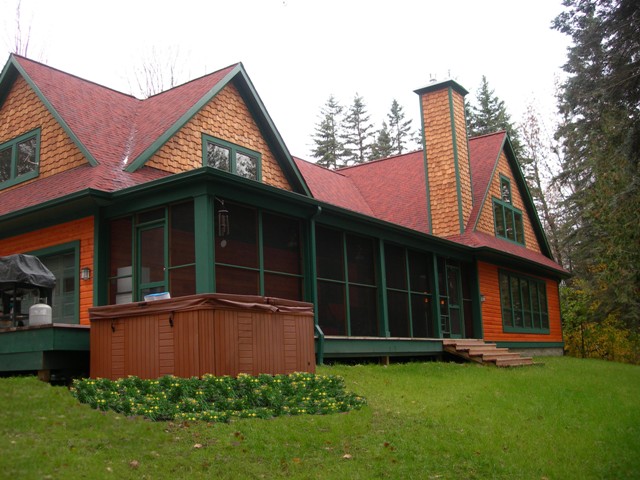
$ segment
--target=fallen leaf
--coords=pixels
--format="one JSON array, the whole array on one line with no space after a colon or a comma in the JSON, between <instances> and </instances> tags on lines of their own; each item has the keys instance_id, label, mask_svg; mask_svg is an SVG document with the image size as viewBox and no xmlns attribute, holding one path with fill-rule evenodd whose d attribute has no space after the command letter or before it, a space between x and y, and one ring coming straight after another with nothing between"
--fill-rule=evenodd
<instances>
[{"instance_id":1,"label":"fallen leaf","mask_svg":"<svg viewBox=\"0 0 640 480\"><path fill-rule=\"evenodd\" d=\"M348 454L346 454L341 458L349 460L352 459L352 455Z\"/></svg>"},{"instance_id":2,"label":"fallen leaf","mask_svg":"<svg viewBox=\"0 0 640 480\"><path fill-rule=\"evenodd\" d=\"M134 469L137 469L139 466L139 461L135 460L131 460L133 461L129 462L129 466Z\"/></svg>"},{"instance_id":3,"label":"fallen leaf","mask_svg":"<svg viewBox=\"0 0 640 480\"><path fill-rule=\"evenodd\" d=\"M196 443L193 447L193 448L198 449L202 448L203 446L202 444L198 443Z\"/></svg>"},{"instance_id":4,"label":"fallen leaf","mask_svg":"<svg viewBox=\"0 0 640 480\"><path fill-rule=\"evenodd\" d=\"M301 459L297 457L295 457L292 459L293 463L296 463L297 464L301 462Z\"/></svg>"}]
</instances>

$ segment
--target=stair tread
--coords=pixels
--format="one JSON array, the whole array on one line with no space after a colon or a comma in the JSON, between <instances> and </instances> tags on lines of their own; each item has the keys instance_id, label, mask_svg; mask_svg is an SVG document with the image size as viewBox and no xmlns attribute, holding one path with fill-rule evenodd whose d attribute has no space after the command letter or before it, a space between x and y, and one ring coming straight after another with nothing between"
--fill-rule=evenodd
<instances>
[{"instance_id":1,"label":"stair tread","mask_svg":"<svg viewBox=\"0 0 640 480\"><path fill-rule=\"evenodd\" d=\"M443 349L452 354L470 361L482 364L489 364L501 367L512 367L534 365L533 358L523 356L518 352L512 352L508 348L498 347L496 343L487 343L480 339L443 339Z\"/></svg>"}]
</instances>

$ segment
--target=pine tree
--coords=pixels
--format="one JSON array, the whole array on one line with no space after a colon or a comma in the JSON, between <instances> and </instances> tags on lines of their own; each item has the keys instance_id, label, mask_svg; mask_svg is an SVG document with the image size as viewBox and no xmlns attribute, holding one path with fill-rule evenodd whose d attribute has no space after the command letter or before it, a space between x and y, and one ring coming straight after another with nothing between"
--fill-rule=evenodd
<instances>
[{"instance_id":1,"label":"pine tree","mask_svg":"<svg viewBox=\"0 0 640 480\"><path fill-rule=\"evenodd\" d=\"M371 151L373 143L373 125L370 121L370 116L367 111L363 98L356 93L353 103L350 107L345 117L344 126L344 140L347 163L347 165L351 165L363 163L371 159Z\"/></svg>"},{"instance_id":2,"label":"pine tree","mask_svg":"<svg viewBox=\"0 0 640 480\"><path fill-rule=\"evenodd\" d=\"M411 124L412 123L411 119L405 121L405 114L401 105L394 99L392 102L390 113L387 115L393 150L398 154L402 154L410 138Z\"/></svg>"},{"instance_id":3,"label":"pine tree","mask_svg":"<svg viewBox=\"0 0 640 480\"><path fill-rule=\"evenodd\" d=\"M344 153L344 146L342 142L341 123L341 117L343 108L331 94L321 111L320 120L316 127L315 133L313 139L315 147L312 151L312 156L317 160L317 164L331 169L335 169L342 166Z\"/></svg>"},{"instance_id":4,"label":"pine tree","mask_svg":"<svg viewBox=\"0 0 640 480\"><path fill-rule=\"evenodd\" d=\"M518 133L506 109L505 103L496 96L494 90L490 88L487 78L483 74L481 84L476 95L475 104L467 108L467 119L469 134L472 136L478 136L493 133L502 130L506 130L509 135L516 157L520 157L521 147Z\"/></svg>"},{"instance_id":5,"label":"pine tree","mask_svg":"<svg viewBox=\"0 0 640 480\"><path fill-rule=\"evenodd\" d=\"M575 282L585 291L590 303L584 310L591 320L599 322L611 317L619 319L637 337L640 330L640 107L640 36L638 32L640 13L636 0L564 0L566 10L555 19L554 28L570 36L572 43L564 69L569 75L562 88L558 103L563 122L557 132L563 155L562 172L558 177L569 193L563 207L569 218L565 224L565 243L570 249Z\"/></svg>"},{"instance_id":6,"label":"pine tree","mask_svg":"<svg viewBox=\"0 0 640 480\"><path fill-rule=\"evenodd\" d=\"M372 159L378 159L385 158L391 156L394 152L393 138L392 137L388 125L383 120L382 124L382 128L378 131L377 138L372 148Z\"/></svg>"}]
</instances>

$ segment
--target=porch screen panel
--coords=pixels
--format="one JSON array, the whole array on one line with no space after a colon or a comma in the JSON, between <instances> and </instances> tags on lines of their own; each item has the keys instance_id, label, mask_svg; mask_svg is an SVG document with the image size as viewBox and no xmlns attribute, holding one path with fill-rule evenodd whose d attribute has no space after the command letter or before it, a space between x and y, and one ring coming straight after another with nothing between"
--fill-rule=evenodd
<instances>
[{"instance_id":1,"label":"porch screen panel","mask_svg":"<svg viewBox=\"0 0 640 480\"><path fill-rule=\"evenodd\" d=\"M195 261L195 230L194 205L192 201L170 206L169 252L169 290L173 297L196 294Z\"/></svg>"},{"instance_id":2,"label":"porch screen panel","mask_svg":"<svg viewBox=\"0 0 640 480\"><path fill-rule=\"evenodd\" d=\"M379 330L377 308L377 293L375 273L375 251L373 239L354 235L346 235L349 294L349 303L351 336L378 336Z\"/></svg>"},{"instance_id":3,"label":"porch screen panel","mask_svg":"<svg viewBox=\"0 0 640 480\"><path fill-rule=\"evenodd\" d=\"M391 244L385 244L384 252L385 258L386 283L387 289L388 321L389 330L391 337L407 337L411 336L411 330L409 310L409 294L407 286L407 261L405 249Z\"/></svg>"},{"instance_id":4,"label":"porch screen panel","mask_svg":"<svg viewBox=\"0 0 640 480\"><path fill-rule=\"evenodd\" d=\"M318 314L319 324L325 335L348 335L346 308L346 287L344 267L344 253L343 234L339 231L321 227L316 228L316 257L318 304Z\"/></svg>"},{"instance_id":5,"label":"porch screen panel","mask_svg":"<svg viewBox=\"0 0 640 480\"><path fill-rule=\"evenodd\" d=\"M433 301L432 297L433 289L433 276L432 259L431 255L413 251L408 251L409 271L409 277L411 297L413 337L431 338L436 337L433 309Z\"/></svg>"},{"instance_id":6,"label":"porch screen panel","mask_svg":"<svg viewBox=\"0 0 640 480\"><path fill-rule=\"evenodd\" d=\"M265 295L295 300L302 300L302 280L300 222L295 219L264 212L262 216L262 227L264 270L264 287Z\"/></svg>"},{"instance_id":7,"label":"porch screen panel","mask_svg":"<svg viewBox=\"0 0 640 480\"><path fill-rule=\"evenodd\" d=\"M260 295L259 274L258 231L258 213L256 209L236 204L224 205L228 211L229 223L229 233L221 237L218 230L216 237L215 251L216 269L216 291L222 293L247 294Z\"/></svg>"}]
</instances>

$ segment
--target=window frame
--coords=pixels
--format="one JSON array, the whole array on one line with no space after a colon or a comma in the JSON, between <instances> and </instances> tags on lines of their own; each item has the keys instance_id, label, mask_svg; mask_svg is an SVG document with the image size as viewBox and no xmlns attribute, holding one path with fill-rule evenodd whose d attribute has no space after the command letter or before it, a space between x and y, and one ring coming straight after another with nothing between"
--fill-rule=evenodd
<instances>
[{"instance_id":1,"label":"window frame","mask_svg":"<svg viewBox=\"0 0 640 480\"><path fill-rule=\"evenodd\" d=\"M546 292L546 282L540 279L505 270L499 270L499 278L500 304L503 329L504 333L521 333L550 334L548 300ZM519 297L516 309L514 303L514 284ZM522 326L516 325L516 312L521 315ZM505 306L503 302L503 298L508 298L510 304ZM506 291L505 293L502 280L506 279ZM534 289L536 302L538 308L534 308ZM525 319L528 314L530 319L528 326ZM528 303L524 297L525 289L527 293ZM529 304L529 309L524 307ZM539 294L544 291L544 295ZM532 288L534 284L536 288Z\"/></svg>"},{"instance_id":2,"label":"window frame","mask_svg":"<svg viewBox=\"0 0 640 480\"><path fill-rule=\"evenodd\" d=\"M8 180L0 181L0 190L7 188L34 178L39 177L40 159L40 152L41 130L42 129L38 128L33 130L0 144L0 152L11 148L11 153L10 176ZM17 150L17 145L33 138L35 138L35 169L22 175L16 175L18 157Z\"/></svg>"},{"instance_id":3,"label":"window frame","mask_svg":"<svg viewBox=\"0 0 640 480\"><path fill-rule=\"evenodd\" d=\"M522 211L513 205L512 200L511 184L510 179L501 174L499 178L500 186L500 198L493 197L492 209L494 218L494 230L495 236L520 245L526 246L524 230L524 216ZM497 215L497 209L500 212L504 234L500 233L499 228L499 223ZM513 238L509 237L508 228L509 223L509 219L513 229ZM503 186L507 187L507 191L508 200L505 200L505 193Z\"/></svg>"},{"instance_id":4,"label":"window frame","mask_svg":"<svg viewBox=\"0 0 640 480\"><path fill-rule=\"evenodd\" d=\"M203 166L209 166L218 170L228 172L246 179L262 182L262 158L261 153L229 142L204 133L202 135L202 156ZM212 166L208 164L208 144L212 144L223 148L229 150L229 170L225 170ZM237 160L238 154L243 155L256 160L256 178L251 178L238 173L238 164Z\"/></svg>"}]
</instances>

